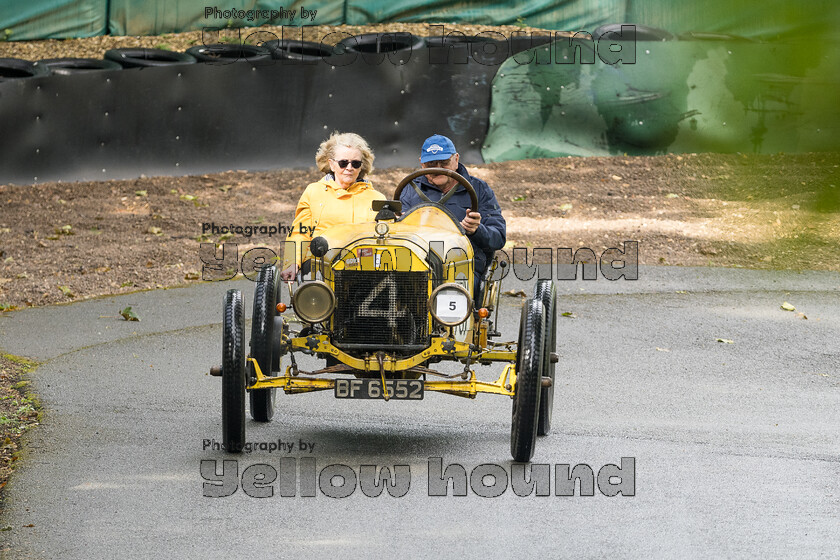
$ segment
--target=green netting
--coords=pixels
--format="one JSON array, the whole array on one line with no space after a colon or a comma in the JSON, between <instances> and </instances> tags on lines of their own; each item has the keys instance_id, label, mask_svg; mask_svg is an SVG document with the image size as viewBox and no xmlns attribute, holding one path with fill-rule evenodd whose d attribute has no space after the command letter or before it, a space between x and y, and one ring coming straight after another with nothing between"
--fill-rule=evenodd
<instances>
[{"instance_id":1,"label":"green netting","mask_svg":"<svg viewBox=\"0 0 840 560\"><path fill-rule=\"evenodd\" d=\"M593 64L559 64L567 50L538 48L516 57L521 62L534 55L530 63L522 64L511 58L500 66L493 83L489 131L482 150L485 161L498 161L571 155L653 154L691 152L753 152L762 153L840 150L840 76L840 51L837 44L823 41L795 44L775 44L726 41L673 41L636 44L636 64L606 64L596 56Z\"/></svg>"},{"instance_id":2,"label":"green netting","mask_svg":"<svg viewBox=\"0 0 840 560\"><path fill-rule=\"evenodd\" d=\"M23 40L76 37L91 37L105 34L107 30L107 0L42 0L28 1L0 0L0 40Z\"/></svg>"},{"instance_id":3,"label":"green netting","mask_svg":"<svg viewBox=\"0 0 840 560\"><path fill-rule=\"evenodd\" d=\"M109 19L110 33L116 35L152 35L214 27L248 28L265 24L293 26L310 25L333 25L342 23L344 16L344 3L331 0L311 0L291 2L278 0L179 0L175 2L168 0L110 0L110 15ZM242 37L251 32L243 28ZM302 18L304 11L310 15Z\"/></svg>"},{"instance_id":4,"label":"green netting","mask_svg":"<svg viewBox=\"0 0 840 560\"><path fill-rule=\"evenodd\" d=\"M525 3L494 3L470 1L451 2L419 0L396 2L389 0L315 0L286 2L275 0L38 0L28 1L0 0L0 41L5 37L4 30L10 29L10 40L91 36L106 33L117 35L144 35L193 30L209 26L253 27L267 23L297 26L311 24L319 25L362 24L396 22L452 22L497 25L526 25L558 30L593 30L604 23L625 22L658 27L676 33L687 31L725 32L748 37L835 36L840 22L840 3L835 0L811 0L807 2L793 2L789 0L710 0L692 3L681 0L537 0ZM242 11L244 15L219 16L216 12L206 15L206 8L217 9L221 12ZM300 17L303 8L318 13L314 19Z\"/></svg>"},{"instance_id":5,"label":"green netting","mask_svg":"<svg viewBox=\"0 0 840 560\"><path fill-rule=\"evenodd\" d=\"M628 3L626 22L648 25L665 29L675 34L690 31L714 32L727 33L752 38L770 39L789 38L796 36L808 38L837 36L840 23L840 3L835 0L810 0L806 2L796 2L789 0L705 0L701 2L686 2L678 0L633 0Z\"/></svg>"},{"instance_id":6,"label":"green netting","mask_svg":"<svg viewBox=\"0 0 840 560\"><path fill-rule=\"evenodd\" d=\"M430 2L426 0L414 0L399 2L380 1L370 2L357 0L348 2L347 23L357 25L381 22L453 22L493 25L523 25L562 30L592 30L601 24L618 21L624 21L626 0L615 0L584 1L578 0L540 0L522 3L495 3L468 1L452 2Z\"/></svg>"}]
</instances>

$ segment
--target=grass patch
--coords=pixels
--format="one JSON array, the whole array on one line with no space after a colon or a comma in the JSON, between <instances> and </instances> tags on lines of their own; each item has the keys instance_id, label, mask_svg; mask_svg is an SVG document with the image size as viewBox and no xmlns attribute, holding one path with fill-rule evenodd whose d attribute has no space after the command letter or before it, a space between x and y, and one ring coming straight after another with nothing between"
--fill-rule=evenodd
<instances>
[{"instance_id":1,"label":"grass patch","mask_svg":"<svg viewBox=\"0 0 840 560\"><path fill-rule=\"evenodd\" d=\"M41 407L37 396L31 390L30 381L21 378L36 368L38 364L30 359L8 354L0 354L0 496L12 472L20 454L20 438L27 430L39 424L41 420Z\"/></svg>"}]
</instances>

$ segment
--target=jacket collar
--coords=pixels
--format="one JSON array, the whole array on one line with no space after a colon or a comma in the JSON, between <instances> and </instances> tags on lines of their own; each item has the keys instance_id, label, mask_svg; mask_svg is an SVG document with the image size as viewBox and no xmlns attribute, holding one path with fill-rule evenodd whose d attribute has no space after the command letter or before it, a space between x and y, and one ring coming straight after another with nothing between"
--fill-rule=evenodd
<instances>
[{"instance_id":1,"label":"jacket collar","mask_svg":"<svg viewBox=\"0 0 840 560\"><path fill-rule=\"evenodd\" d=\"M336 179L332 173L328 173L322 178L320 182L329 188L333 189L338 197L352 196L351 195L372 187L371 183L366 180L357 181L347 189L344 189Z\"/></svg>"}]
</instances>

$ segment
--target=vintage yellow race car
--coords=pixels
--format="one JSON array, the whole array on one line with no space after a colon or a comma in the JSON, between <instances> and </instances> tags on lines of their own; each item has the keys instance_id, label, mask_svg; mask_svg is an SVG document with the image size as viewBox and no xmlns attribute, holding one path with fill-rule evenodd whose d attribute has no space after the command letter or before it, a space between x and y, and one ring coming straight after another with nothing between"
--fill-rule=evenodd
<instances>
[{"instance_id":1,"label":"vintage yellow race car","mask_svg":"<svg viewBox=\"0 0 840 560\"><path fill-rule=\"evenodd\" d=\"M429 390L472 398L483 392L512 398L511 453L515 461L528 462L534 454L536 436L549 433L551 420L556 356L556 287L551 279L537 282L534 297L524 301L517 341L492 342L501 335L497 330L501 274L506 263L495 258L479 283L474 280L473 249L462 227L442 204L429 202L419 205L398 217L400 192L420 175L445 174L454 178L469 192L474 210L478 207L475 191L464 177L448 169L417 170L399 182L392 201L374 201L375 222L334 226L312 241L309 248L309 270L300 276L294 289L289 285L291 308L304 326L295 332L282 314L287 306L279 298L282 283L274 264L261 268L256 283L249 355L245 356L243 302L240 290L229 290L224 297L223 364L213 372L222 377L222 425L225 450L238 453L245 442L246 393L254 421L268 422L273 417L275 393L278 388L290 395L330 389L336 398L400 400L418 400ZM325 367L312 372L299 370L295 354L313 354L326 360ZM480 381L472 366L497 362L505 364L495 381ZM455 373L440 372L432 367L441 361L461 362L464 369ZM284 371L281 367L281 357L290 359Z\"/></svg>"}]
</instances>

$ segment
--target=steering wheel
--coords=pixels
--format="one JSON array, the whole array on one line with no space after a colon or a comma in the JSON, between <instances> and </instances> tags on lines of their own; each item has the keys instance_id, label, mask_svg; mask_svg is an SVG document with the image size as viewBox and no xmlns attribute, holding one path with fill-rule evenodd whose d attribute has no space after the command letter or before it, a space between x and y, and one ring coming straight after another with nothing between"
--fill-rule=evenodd
<instances>
[{"instance_id":1,"label":"steering wheel","mask_svg":"<svg viewBox=\"0 0 840 560\"><path fill-rule=\"evenodd\" d=\"M424 175L444 175L454 179L465 188L470 197L471 204L470 211L477 212L478 208L478 201L476 191L466 178L456 172L449 169L441 168L426 168L413 172L401 180L394 191L393 199L398 201L405 186L410 183L422 201L443 206L455 192L456 188L454 187L444 194L439 201L435 202L431 201L422 191L414 180L418 177Z\"/></svg>"}]
</instances>

